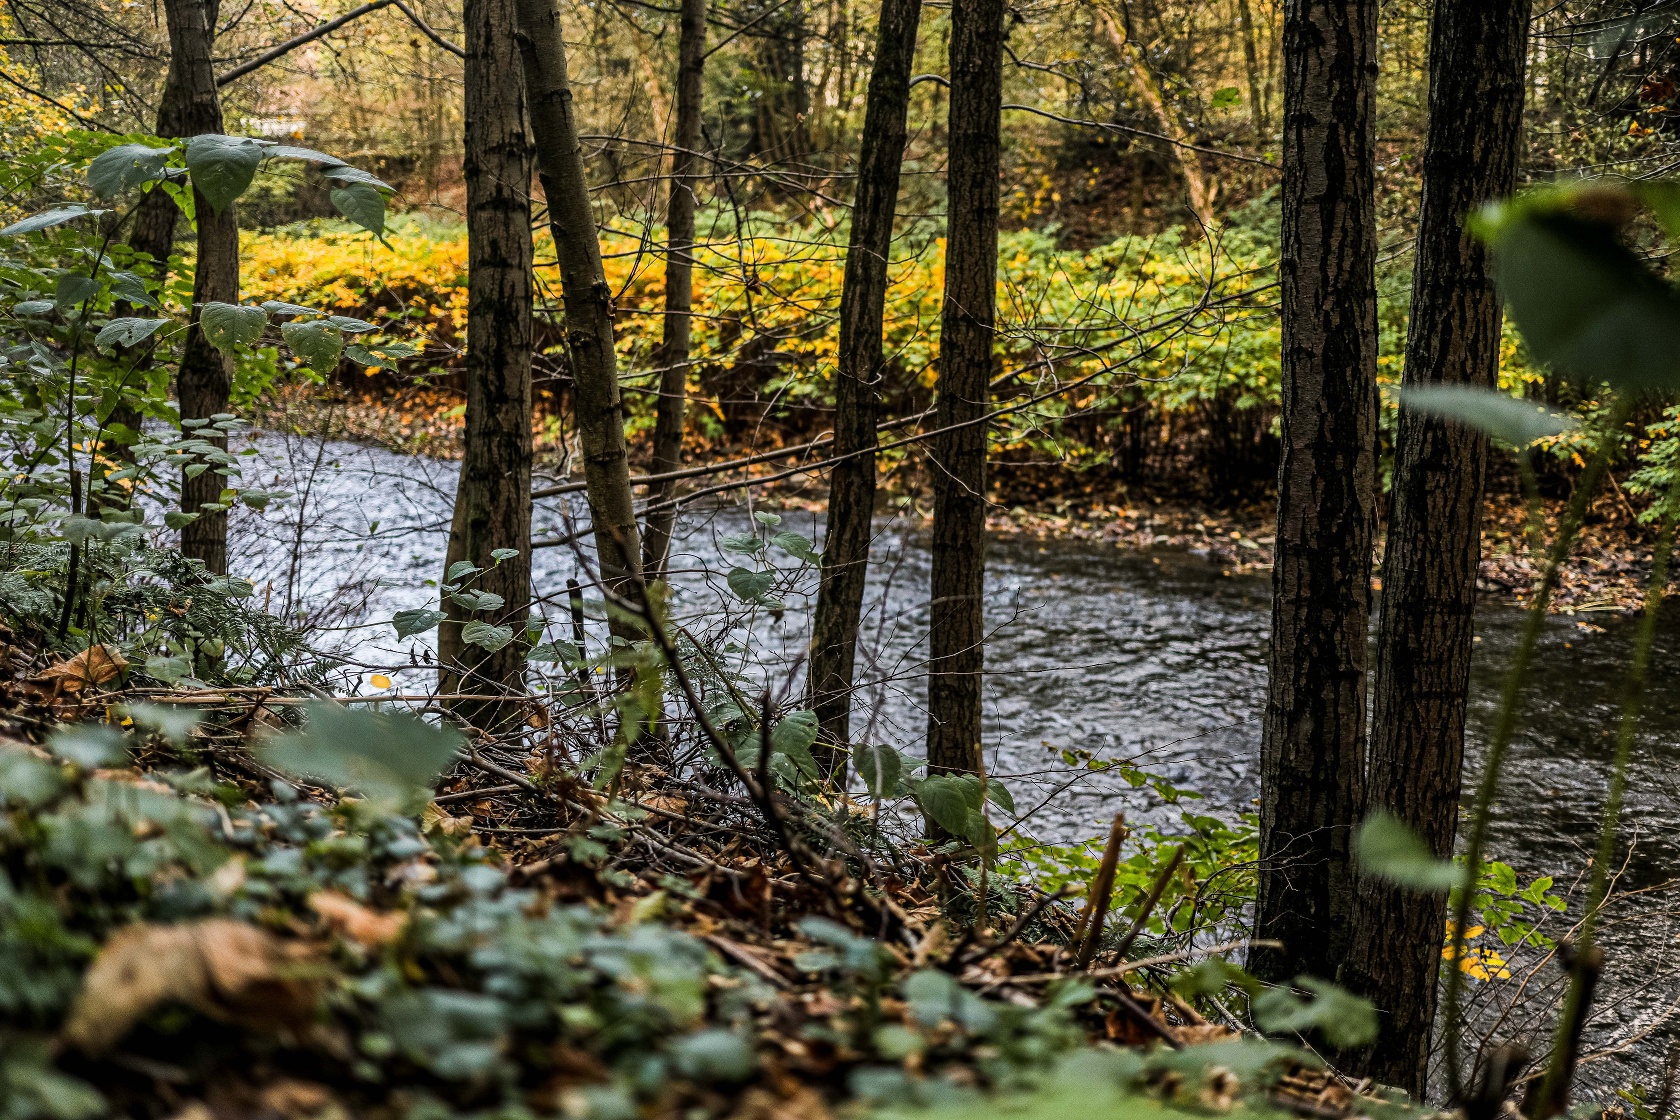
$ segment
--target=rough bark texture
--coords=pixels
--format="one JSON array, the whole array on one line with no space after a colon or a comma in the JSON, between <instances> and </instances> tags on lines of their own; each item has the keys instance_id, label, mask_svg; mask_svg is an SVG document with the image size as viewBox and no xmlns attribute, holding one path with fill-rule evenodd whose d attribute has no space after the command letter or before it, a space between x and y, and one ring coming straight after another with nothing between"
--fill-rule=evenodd
<instances>
[{"instance_id":1,"label":"rough bark texture","mask_svg":"<svg viewBox=\"0 0 1680 1120\"><path fill-rule=\"evenodd\" d=\"M1250 98L1249 115L1257 133L1263 135L1266 130L1266 107L1262 87L1261 74L1251 8L1249 0L1237 0L1239 27L1244 54L1245 71Z\"/></svg>"},{"instance_id":2,"label":"rough bark texture","mask_svg":"<svg viewBox=\"0 0 1680 1120\"><path fill-rule=\"evenodd\" d=\"M667 216L666 287L662 340L654 364L661 372L656 412L651 473L656 475L678 470L681 465L691 333L693 289L693 249L702 119L702 87L706 34L706 0L682 0L679 45L679 64L672 176ZM643 544L644 568L652 575L664 570L676 510L650 512ZM649 496L653 505L669 497L675 485L668 482L651 487Z\"/></svg>"},{"instance_id":3,"label":"rough bark texture","mask_svg":"<svg viewBox=\"0 0 1680 1120\"><path fill-rule=\"evenodd\" d=\"M1377 641L1373 729L1365 787L1366 812L1387 809L1409 824L1442 859L1451 857L1458 814L1487 440L1478 431L1401 408ZM1482 244L1466 230L1464 218L1479 204L1511 192L1517 179L1530 0L1437 3L1431 31L1429 120L1404 383L1496 385L1502 312ZM1371 1052L1359 1056L1362 1072L1421 1096L1425 1085L1447 899L1362 877L1358 885L1344 981L1383 1011L1382 1034Z\"/></svg>"},{"instance_id":4,"label":"rough bark texture","mask_svg":"<svg viewBox=\"0 0 1680 1120\"><path fill-rule=\"evenodd\" d=\"M525 665L522 640L530 599L533 249L530 226L530 145L524 125L513 0L466 0L463 18L466 49L464 171L467 188L468 260L467 354L464 375L467 391L463 452L446 565L465 559L487 571L470 586L502 596L504 603L497 611L469 612L445 597L444 606L450 617L440 630L441 687L444 692L523 692ZM516 640L492 653L462 640L463 624L472 619L514 628ZM493 727L517 715L515 706L492 703L459 704L456 711L478 727ZM497 549L517 549L518 555L497 565L490 554Z\"/></svg>"},{"instance_id":5,"label":"rough bark texture","mask_svg":"<svg viewBox=\"0 0 1680 1120\"><path fill-rule=\"evenodd\" d=\"M951 19L947 253L938 378L937 428L929 463L935 487L930 612L928 759L930 772L978 772L981 744L986 462L986 424L980 419L989 408L988 384L993 363L999 200L999 158L1004 5L1002 0L973 0L954 6Z\"/></svg>"},{"instance_id":6,"label":"rough bark texture","mask_svg":"<svg viewBox=\"0 0 1680 1120\"><path fill-rule=\"evenodd\" d=\"M200 311L206 302L238 302L238 232L235 203L216 214L203 195L195 191L194 202L197 225L197 255L189 328L176 381L181 419L206 419L227 411L231 381L231 361L210 344L197 324ZM179 136L190 136L223 132L222 114L211 63L215 6L198 0L168 0L165 6L171 53L169 81L180 92ZM189 477L182 472L181 510L201 515L181 530L182 554L202 561L212 573L227 573L227 512L204 510L204 504L217 504L228 479L213 468ZM225 438L212 441L225 448Z\"/></svg>"},{"instance_id":7,"label":"rough bark texture","mask_svg":"<svg viewBox=\"0 0 1680 1120\"><path fill-rule=\"evenodd\" d=\"M883 355L883 322L889 259L907 128L907 111L921 0L884 0L880 9L875 61L868 88L849 243L840 307L840 335L835 376L834 455L845 457L832 468L820 588L814 616L809 672L812 700L830 770L842 757L833 748L849 745L849 721L857 636L865 588L875 495L876 422Z\"/></svg>"},{"instance_id":8,"label":"rough bark texture","mask_svg":"<svg viewBox=\"0 0 1680 1120\"><path fill-rule=\"evenodd\" d=\"M577 418L589 504L602 579L610 592L634 600L628 577L641 571L638 532L632 496L614 348L612 296L604 275L594 215L588 191L555 0L516 0L523 65L537 155L537 169L545 192L560 269L567 343L572 367Z\"/></svg>"},{"instance_id":9,"label":"rough bark texture","mask_svg":"<svg viewBox=\"0 0 1680 1120\"><path fill-rule=\"evenodd\" d=\"M1285 76L1281 277L1282 351L1282 442L1267 702L1262 735L1260 864L1256 935L1285 942L1285 949L1257 955L1256 966L1270 978L1288 978L1304 973L1332 979L1346 950L1352 883L1348 844L1360 802L1372 540L1375 518L1376 346L1374 167L1373 129L1378 0L1287 0L1284 10Z\"/></svg>"}]
</instances>

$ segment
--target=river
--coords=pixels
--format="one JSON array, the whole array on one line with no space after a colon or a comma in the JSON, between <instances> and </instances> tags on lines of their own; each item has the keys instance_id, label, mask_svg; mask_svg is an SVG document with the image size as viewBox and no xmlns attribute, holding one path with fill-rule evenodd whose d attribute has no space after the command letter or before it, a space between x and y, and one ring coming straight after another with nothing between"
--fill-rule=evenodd
<instances>
[{"instance_id":1,"label":"river","mask_svg":"<svg viewBox=\"0 0 1680 1120\"><path fill-rule=\"evenodd\" d=\"M1023 827L1044 840L1067 843L1097 837L1117 808L1133 819L1171 825L1178 811L1110 774L1092 774L1067 787L1062 749L1127 760L1204 796L1196 810L1230 818L1253 809L1265 676L1269 581L1264 575L1225 575L1219 566L1184 550L1122 551L1112 546L1005 536L991 540L988 556L985 739L990 772L1015 783L1018 807L1038 807ZM321 640L347 657L345 685L365 690L375 670L424 691L432 673L413 662L421 641L397 642L388 621L397 609L432 605L447 532L456 465L363 446L262 434L246 467L247 484L292 490L295 496L235 517L233 570L256 581L260 598L322 627ZM1619 615L1593 614L1551 619L1503 779L1493 829L1493 856L1512 865L1523 885L1544 874L1577 897L1601 809L1634 620ZM1600 1047L1653 1032L1623 1053L1602 1055L1582 1075L1600 1088L1656 1079L1670 1028L1660 1020L1680 994L1675 907L1664 890L1680 846L1680 614L1669 613L1660 628L1624 822L1635 843L1619 865L1618 889L1630 894L1603 935L1608 961L1591 1038ZM673 559L676 614L703 626L747 675L787 690L796 672L816 578L786 553L770 552L786 575L781 611L749 610L727 593L723 574L744 559L720 548L769 507L732 506L685 515ZM878 528L859 675L865 681L854 722L868 740L919 753L928 560L921 524L888 523ZM1478 611L1468 751L1475 769L1522 616L1514 608L1489 602ZM534 585L552 621L564 618L563 588L587 555L561 546L534 554ZM1488 1023L1523 989L1521 965L1534 955L1509 953L1516 980L1471 984ZM575 498L540 504L535 520L539 536L559 533L585 511ZM1500 1023L1503 1035L1540 1029L1551 1013L1519 998ZM781 509L782 529L820 539L820 515ZM1539 971L1530 992L1555 978L1555 964Z\"/></svg>"}]
</instances>

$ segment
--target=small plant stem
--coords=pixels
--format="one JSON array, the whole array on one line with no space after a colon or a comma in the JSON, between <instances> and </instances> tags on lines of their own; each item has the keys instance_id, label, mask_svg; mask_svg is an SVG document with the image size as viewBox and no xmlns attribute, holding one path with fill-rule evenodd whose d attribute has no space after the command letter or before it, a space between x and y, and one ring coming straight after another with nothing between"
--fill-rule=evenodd
<instances>
[{"instance_id":1,"label":"small plant stem","mask_svg":"<svg viewBox=\"0 0 1680 1120\"><path fill-rule=\"evenodd\" d=\"M1563 1013L1559 1020L1553 1058L1531 1101L1526 1103L1524 1111L1533 1120L1549 1120L1565 1111L1568 1092L1579 1057L1581 1039L1592 997L1605 962L1602 949L1592 944L1577 948L1566 941L1558 949L1569 975L1570 986Z\"/></svg>"},{"instance_id":2,"label":"small plant stem","mask_svg":"<svg viewBox=\"0 0 1680 1120\"><path fill-rule=\"evenodd\" d=\"M1586 964L1573 969L1553 1047L1553 1057L1541 1089L1541 1102L1560 1112L1566 1100L1581 1028L1597 971L1588 967L1595 945L1596 928L1609 890L1609 872L1622 809L1660 607L1665 596L1680 507L1680 477L1675 478L1665 499L1659 536L1653 550L1652 569L1629 667L1608 793L1602 817L1584 917L1577 937L1578 955ZM1572 1030L1575 1036L1573 1043L1566 1032Z\"/></svg>"},{"instance_id":3,"label":"small plant stem","mask_svg":"<svg viewBox=\"0 0 1680 1120\"><path fill-rule=\"evenodd\" d=\"M1116 813L1099 868L1093 882L1086 919L1082 924L1083 936L1078 949L1077 964L1080 969L1088 968L1097 947L1112 893L1120 848L1126 833L1124 813Z\"/></svg>"},{"instance_id":4,"label":"small plant stem","mask_svg":"<svg viewBox=\"0 0 1680 1120\"><path fill-rule=\"evenodd\" d=\"M983 849L980 854L980 863L978 885L976 896L976 919L974 929L977 936L982 936L987 926L988 857ZM992 831L987 808L987 790L988 780L983 751L977 753L977 767L980 784L980 810L988 832Z\"/></svg>"},{"instance_id":5,"label":"small plant stem","mask_svg":"<svg viewBox=\"0 0 1680 1120\"><path fill-rule=\"evenodd\" d=\"M1594 453L1571 498L1552 545L1526 621L1502 687L1501 700L1473 804L1465 858L1465 874L1454 909L1449 970L1443 1012L1443 1034L1450 1101L1462 1100L1463 1080L1460 1065L1460 1035L1459 1011L1463 990L1464 933L1480 872L1492 806L1502 764L1515 730L1519 702L1532 665L1533 656L1546 621L1550 600L1559 582L1562 566L1572 547L1617 443L1615 436L1629 413L1631 401L1623 396L1613 406Z\"/></svg>"},{"instance_id":6,"label":"small plant stem","mask_svg":"<svg viewBox=\"0 0 1680 1120\"><path fill-rule=\"evenodd\" d=\"M1132 925L1117 947L1115 953L1116 963L1122 963L1145 925L1183 859L1186 850L1181 845L1174 852L1153 883L1149 893L1144 900ZM1170 923L1171 913L1167 915Z\"/></svg>"}]
</instances>

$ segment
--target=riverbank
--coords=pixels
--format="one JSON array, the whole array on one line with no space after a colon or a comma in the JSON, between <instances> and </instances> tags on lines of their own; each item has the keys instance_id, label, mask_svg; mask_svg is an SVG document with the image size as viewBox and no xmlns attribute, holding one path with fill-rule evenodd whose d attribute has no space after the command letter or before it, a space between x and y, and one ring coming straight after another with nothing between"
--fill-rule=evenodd
<instances>
[{"instance_id":1,"label":"riverbank","mask_svg":"<svg viewBox=\"0 0 1680 1120\"><path fill-rule=\"evenodd\" d=\"M1116 482L1106 496L1086 483L1077 499L1045 498L1043 486L1020 486L1021 494L995 488L987 528L996 534L1093 542L1123 549L1170 548L1201 556L1231 576L1270 571L1275 534L1271 495L1234 505L1216 504ZM385 397L325 394L315 386L291 388L258 404L252 415L257 426L379 445L394 452L444 460L459 459L464 405L455 394L437 388L411 387ZM1552 611L1565 614L1636 611L1644 601L1655 531L1644 525L1618 485L1597 497L1553 596ZM1484 596L1526 607L1542 567L1530 552L1526 508L1518 495L1495 487L1486 498L1483 547L1477 585ZM773 495L779 504L814 512L826 508L820 477L814 472L755 486L756 493ZM931 517L931 505L917 472L901 468L884 474L885 497L903 514ZM564 477L568 467L564 426L539 417L534 427L539 475ZM763 449L707 445L689 448L689 462L739 458ZM746 481L785 471L791 459L745 469L736 476ZM1547 533L1554 532L1565 502L1562 498L1546 502ZM1376 569L1380 574L1382 543L1379 536Z\"/></svg>"}]
</instances>

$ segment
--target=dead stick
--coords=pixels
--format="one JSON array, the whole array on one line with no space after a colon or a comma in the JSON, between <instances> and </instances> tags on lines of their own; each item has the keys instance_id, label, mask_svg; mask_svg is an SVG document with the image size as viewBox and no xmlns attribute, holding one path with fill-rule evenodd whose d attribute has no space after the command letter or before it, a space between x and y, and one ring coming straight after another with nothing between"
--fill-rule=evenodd
<instances>
[{"instance_id":1,"label":"dead stick","mask_svg":"<svg viewBox=\"0 0 1680 1120\"><path fill-rule=\"evenodd\" d=\"M1540 1084L1531 1107L1524 1110L1534 1120L1547 1120L1564 1112L1580 1051L1581 1038L1596 985L1605 963L1601 946L1592 943L1585 951L1576 951L1572 942L1564 941L1559 946L1560 957L1573 978L1579 976L1581 998L1574 1004L1570 1020L1560 1025L1564 1044L1561 1051L1553 1055L1554 1066Z\"/></svg>"},{"instance_id":2,"label":"dead stick","mask_svg":"<svg viewBox=\"0 0 1680 1120\"><path fill-rule=\"evenodd\" d=\"M1096 949L1112 893L1120 847L1126 833L1123 813L1117 813L1112 821L1111 829L1097 875L1093 885L1086 920L1082 923L1085 933L1077 955L1077 964L1080 969L1088 968Z\"/></svg>"},{"instance_id":3,"label":"dead stick","mask_svg":"<svg viewBox=\"0 0 1680 1120\"><path fill-rule=\"evenodd\" d=\"M1184 848L1180 846L1156 878L1131 927L1115 950L1116 959L1123 960L1143 928L1154 908L1158 903L1184 856Z\"/></svg>"}]
</instances>

